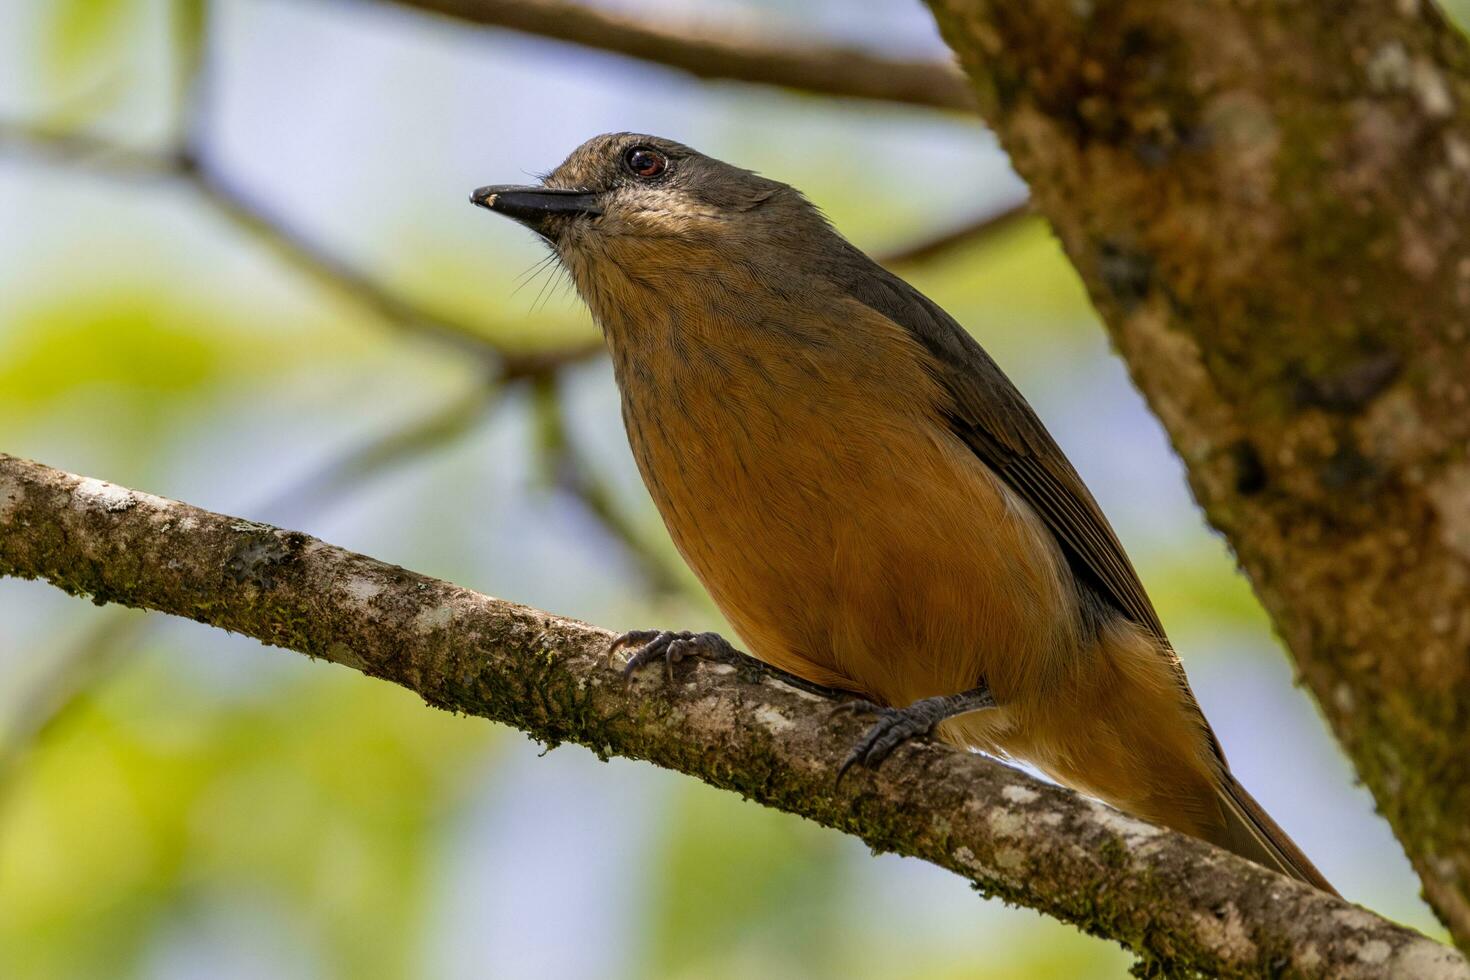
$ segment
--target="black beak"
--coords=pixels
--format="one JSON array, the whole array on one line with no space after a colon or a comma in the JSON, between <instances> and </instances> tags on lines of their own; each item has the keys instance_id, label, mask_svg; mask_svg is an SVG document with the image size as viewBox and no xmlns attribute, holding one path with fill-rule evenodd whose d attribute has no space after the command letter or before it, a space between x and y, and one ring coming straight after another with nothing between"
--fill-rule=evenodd
<instances>
[{"instance_id":1,"label":"black beak","mask_svg":"<svg viewBox=\"0 0 1470 980\"><path fill-rule=\"evenodd\" d=\"M558 189L532 185L492 185L476 189L470 196L470 201L477 206L503 214L544 235L546 219L556 216L597 216L603 213L597 205L598 195L582 191Z\"/></svg>"}]
</instances>

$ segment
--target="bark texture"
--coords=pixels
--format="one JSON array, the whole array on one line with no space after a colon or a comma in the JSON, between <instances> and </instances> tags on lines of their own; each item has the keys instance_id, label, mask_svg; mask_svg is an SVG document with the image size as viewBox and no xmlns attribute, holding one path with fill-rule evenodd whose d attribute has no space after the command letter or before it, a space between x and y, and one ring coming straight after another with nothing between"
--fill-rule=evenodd
<instances>
[{"instance_id":1,"label":"bark texture","mask_svg":"<svg viewBox=\"0 0 1470 980\"><path fill-rule=\"evenodd\" d=\"M1470 406L1470 212L1470 62L1465 41L1427 0L1247 3L1224 0L1042 0L1027 4L965 0L929 0L944 34L974 81L981 106L1084 279L1139 387L1165 423L1210 521L1228 537L1328 719L1405 846L1433 906L1463 948L1470 948Z\"/></svg>"},{"instance_id":2,"label":"bark texture","mask_svg":"<svg viewBox=\"0 0 1470 980\"><path fill-rule=\"evenodd\" d=\"M981 892L1032 907L1126 944L1159 972L1243 976L1470 978L1470 967L1456 952L1372 914L1201 842L1149 825L998 763L929 742L901 748L878 773L856 773L838 785L832 776L864 722L830 717L831 703L773 680L710 664L682 664L672 685L653 670L629 686L605 655L610 633L477 593L286 531L0 455L0 575L43 578L73 594L186 616L404 685L435 706L506 722L549 744L574 741L599 753L645 759L857 836L878 850L915 855L966 877Z\"/></svg>"}]
</instances>

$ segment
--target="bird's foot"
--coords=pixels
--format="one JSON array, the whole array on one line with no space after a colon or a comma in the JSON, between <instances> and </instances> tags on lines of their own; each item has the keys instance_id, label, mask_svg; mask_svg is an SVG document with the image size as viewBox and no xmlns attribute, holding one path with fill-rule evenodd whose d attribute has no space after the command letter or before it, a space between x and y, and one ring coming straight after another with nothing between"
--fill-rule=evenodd
<instances>
[{"instance_id":1,"label":"bird's foot","mask_svg":"<svg viewBox=\"0 0 1470 980\"><path fill-rule=\"evenodd\" d=\"M699 656L712 661L743 667L746 661L756 664L760 663L737 650L718 633L704 632L653 630L632 630L615 637L609 647L609 656L625 646L634 648L623 670L624 677L629 678L645 665L661 660L665 667L666 677L672 682L673 666L689 656Z\"/></svg>"},{"instance_id":2,"label":"bird's foot","mask_svg":"<svg viewBox=\"0 0 1470 980\"><path fill-rule=\"evenodd\" d=\"M914 738L929 734L938 722L974 711L997 706L988 687L983 685L955 695L944 695L922 699L903 708L881 706L865 700L852 700L839 705L832 713L872 713L880 716L856 744L839 769L837 777L839 781L853 765L859 764L875 770L896 747Z\"/></svg>"},{"instance_id":3,"label":"bird's foot","mask_svg":"<svg viewBox=\"0 0 1470 980\"><path fill-rule=\"evenodd\" d=\"M775 667L740 651L717 633L707 632L651 630L633 630L615 637L609 647L609 656L626 647L634 648L622 671L626 679L647 665L662 660L667 680L673 681L673 666L688 657L698 657L735 667L740 679L754 683L765 677L773 678L804 691L829 698L850 697L848 692L814 683Z\"/></svg>"}]
</instances>

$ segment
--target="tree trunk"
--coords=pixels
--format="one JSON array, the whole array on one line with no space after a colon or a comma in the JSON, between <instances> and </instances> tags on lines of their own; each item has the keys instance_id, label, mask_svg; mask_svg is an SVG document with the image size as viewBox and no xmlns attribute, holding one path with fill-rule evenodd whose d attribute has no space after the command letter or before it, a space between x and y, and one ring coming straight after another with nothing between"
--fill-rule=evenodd
<instances>
[{"instance_id":1,"label":"tree trunk","mask_svg":"<svg viewBox=\"0 0 1470 980\"><path fill-rule=\"evenodd\" d=\"M1222 0L1039 0L1035 3L929 0L944 35L975 83L981 107L1079 270L1136 382L1166 426L1211 522L1227 536L1327 717L1410 855L1431 904L1463 948L1470 948L1470 655L1470 354L1466 318L1470 292L1470 51L1429 2L1229 3Z\"/></svg>"}]
</instances>

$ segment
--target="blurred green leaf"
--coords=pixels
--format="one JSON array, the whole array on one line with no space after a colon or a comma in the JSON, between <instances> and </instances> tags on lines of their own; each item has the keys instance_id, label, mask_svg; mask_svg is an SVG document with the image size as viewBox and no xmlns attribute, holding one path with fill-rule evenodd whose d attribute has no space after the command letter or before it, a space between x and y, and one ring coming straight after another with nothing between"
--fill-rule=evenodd
<instances>
[{"instance_id":1,"label":"blurred green leaf","mask_svg":"<svg viewBox=\"0 0 1470 980\"><path fill-rule=\"evenodd\" d=\"M118 44L138 6L137 0L50 0L39 49L44 69L54 82L69 83L80 75L93 74L116 58Z\"/></svg>"},{"instance_id":2,"label":"blurred green leaf","mask_svg":"<svg viewBox=\"0 0 1470 980\"><path fill-rule=\"evenodd\" d=\"M652 975L709 979L766 976L821 976L834 961L833 946L840 942L846 864L840 835L693 782L678 790L667 813L659 867L651 871L655 893L645 910Z\"/></svg>"},{"instance_id":3,"label":"blurred green leaf","mask_svg":"<svg viewBox=\"0 0 1470 980\"><path fill-rule=\"evenodd\" d=\"M434 297L427 305L447 317L477 326L488 340L507 349L519 351L552 350L585 344L599 336L567 273L531 240L508 255L489 250L482 239L457 241L435 228L433 236L412 220L405 220L392 234L396 247L392 262L397 270L388 288L407 296Z\"/></svg>"},{"instance_id":4,"label":"blurred green leaf","mask_svg":"<svg viewBox=\"0 0 1470 980\"><path fill-rule=\"evenodd\" d=\"M1221 539L1199 535L1199 541L1209 543L1208 551L1203 547L1182 548L1170 553L1152 554L1141 564L1149 591L1165 622L1183 628L1203 621L1268 632L1270 627L1269 621L1244 574L1237 570Z\"/></svg>"},{"instance_id":5,"label":"blurred green leaf","mask_svg":"<svg viewBox=\"0 0 1470 980\"><path fill-rule=\"evenodd\" d=\"M1438 5L1453 23L1463 31L1470 25L1470 0L1440 0Z\"/></svg>"},{"instance_id":6,"label":"blurred green leaf","mask_svg":"<svg viewBox=\"0 0 1470 980\"><path fill-rule=\"evenodd\" d=\"M206 393L224 382L266 369L280 360L272 338L261 335L217 311L195 310L159 295L106 293L63 300L15 317L0 336L0 417L14 416L74 396L79 390L103 386L119 394L131 393L157 407L161 398Z\"/></svg>"},{"instance_id":7,"label":"blurred green leaf","mask_svg":"<svg viewBox=\"0 0 1470 980\"><path fill-rule=\"evenodd\" d=\"M286 929L293 923L337 976L390 978L412 975L439 819L456 803L467 765L480 765L493 730L487 725L428 710L408 692L331 668L306 669L256 700L223 699L157 662L146 662L82 705L36 754L0 816L0 977L115 977L135 974L164 921L203 892L265 895ZM257 941L278 944L275 930Z\"/></svg>"},{"instance_id":8,"label":"blurred green leaf","mask_svg":"<svg viewBox=\"0 0 1470 980\"><path fill-rule=\"evenodd\" d=\"M207 42L208 5L206 0L175 0L172 9L173 16L171 24L180 99L187 98L191 89L197 85Z\"/></svg>"},{"instance_id":9,"label":"blurred green leaf","mask_svg":"<svg viewBox=\"0 0 1470 980\"><path fill-rule=\"evenodd\" d=\"M1045 221L1032 220L984 238L971 245L959 247L941 261L916 269L912 278L931 283L951 304L985 309L988 313L986 331L1013 326L1012 318L1024 317L1095 329L1096 316L1081 281Z\"/></svg>"},{"instance_id":10,"label":"blurred green leaf","mask_svg":"<svg viewBox=\"0 0 1470 980\"><path fill-rule=\"evenodd\" d=\"M27 330L16 331L0 367L0 397L14 406L42 405L80 387L103 384L145 389L157 395L204 388L220 375L225 359L224 345L210 334L153 314L148 305L122 303L85 309L58 309L36 319Z\"/></svg>"}]
</instances>

